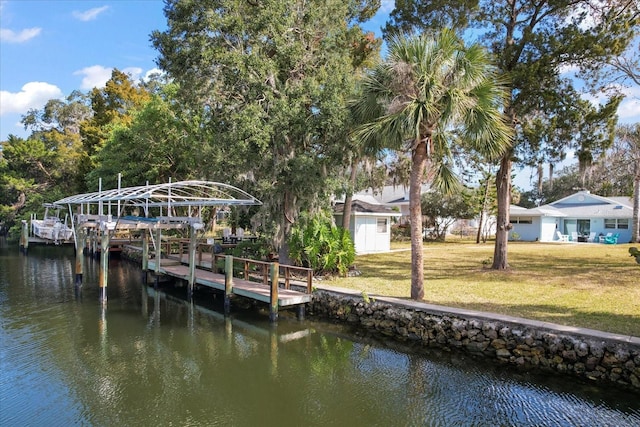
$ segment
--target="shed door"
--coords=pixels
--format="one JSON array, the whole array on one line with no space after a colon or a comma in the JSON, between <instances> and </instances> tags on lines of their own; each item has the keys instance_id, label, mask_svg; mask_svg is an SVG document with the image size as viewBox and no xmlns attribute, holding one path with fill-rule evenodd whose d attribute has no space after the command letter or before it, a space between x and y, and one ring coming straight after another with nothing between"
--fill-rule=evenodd
<instances>
[{"instance_id":1,"label":"shed door","mask_svg":"<svg viewBox=\"0 0 640 427\"><path fill-rule=\"evenodd\" d=\"M356 235L354 240L356 252L361 253L374 250L375 246L376 218L368 217L357 217Z\"/></svg>"}]
</instances>

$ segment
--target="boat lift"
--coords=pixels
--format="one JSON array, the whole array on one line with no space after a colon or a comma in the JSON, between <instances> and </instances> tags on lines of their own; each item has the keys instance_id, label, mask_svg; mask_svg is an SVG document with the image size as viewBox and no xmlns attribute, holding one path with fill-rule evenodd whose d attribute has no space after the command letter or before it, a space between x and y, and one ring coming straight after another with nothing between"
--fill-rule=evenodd
<instances>
[{"instance_id":1,"label":"boat lift","mask_svg":"<svg viewBox=\"0 0 640 427\"><path fill-rule=\"evenodd\" d=\"M67 208L72 220L76 253L75 282L77 287L81 287L84 261L84 247L87 236L91 235L95 241L100 241L100 253L101 257L99 278L100 298L104 304L107 298L108 257L111 237L119 231L130 230L140 230L142 236L143 270L147 270L148 265L144 265L148 257L150 239L156 255L155 269L159 270L160 262L162 230L173 229L189 230L190 242L190 255L195 253L197 234L206 228L201 215L204 207L242 206L261 205L260 201L241 189L224 183L194 180L171 182L160 184L121 188L121 177L119 173L118 180L118 189L102 190L102 183L100 179L98 192L74 195L56 201L52 205ZM190 263L191 268L195 269L195 261Z\"/></svg>"}]
</instances>

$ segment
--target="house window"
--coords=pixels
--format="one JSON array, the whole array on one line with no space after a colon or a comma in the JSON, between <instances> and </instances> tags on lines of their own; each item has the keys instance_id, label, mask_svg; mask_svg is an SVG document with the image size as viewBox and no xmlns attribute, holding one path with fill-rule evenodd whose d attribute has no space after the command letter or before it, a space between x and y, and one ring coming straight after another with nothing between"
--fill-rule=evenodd
<instances>
[{"instance_id":1,"label":"house window","mask_svg":"<svg viewBox=\"0 0 640 427\"><path fill-rule=\"evenodd\" d=\"M388 219L386 218L377 218L377 232L380 233L387 233L388 231Z\"/></svg>"},{"instance_id":2,"label":"house window","mask_svg":"<svg viewBox=\"0 0 640 427\"><path fill-rule=\"evenodd\" d=\"M628 229L629 227L629 219L604 219L605 229Z\"/></svg>"},{"instance_id":3,"label":"house window","mask_svg":"<svg viewBox=\"0 0 640 427\"><path fill-rule=\"evenodd\" d=\"M532 221L532 217L510 217L510 223L515 224L532 224L533 220Z\"/></svg>"}]
</instances>

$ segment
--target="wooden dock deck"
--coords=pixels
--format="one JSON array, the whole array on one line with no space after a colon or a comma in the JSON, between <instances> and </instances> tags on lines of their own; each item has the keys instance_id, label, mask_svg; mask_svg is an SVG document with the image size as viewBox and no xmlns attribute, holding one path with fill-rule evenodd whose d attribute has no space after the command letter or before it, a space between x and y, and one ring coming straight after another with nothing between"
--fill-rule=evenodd
<instances>
[{"instance_id":1,"label":"wooden dock deck","mask_svg":"<svg viewBox=\"0 0 640 427\"><path fill-rule=\"evenodd\" d=\"M312 269L270 262L234 257L230 255L215 254L213 245L186 245L180 240L175 248L165 250L166 257L161 258L158 266L156 258L147 255L149 250L143 250L143 270L155 275L157 280L160 276L172 277L187 282L190 297L196 285L203 286L223 292L225 299L225 312L230 311L231 297L237 296L268 304L271 321L277 320L279 308L296 307L300 318L304 317L305 305L312 300ZM148 257L145 262L145 252ZM224 274L217 273L224 270ZM182 249L188 249L187 253Z\"/></svg>"},{"instance_id":2,"label":"wooden dock deck","mask_svg":"<svg viewBox=\"0 0 640 427\"><path fill-rule=\"evenodd\" d=\"M267 303L271 303L271 287L257 282L234 277L232 280L231 292L236 295ZM195 272L195 283L204 286L223 291L225 291L225 275L206 270L198 267ZM301 304L305 304L311 301L311 294L288 289L278 288L277 302L279 307L295 306ZM158 271L162 274L188 281L190 276L190 270L188 265L181 264L172 264L171 261L163 260ZM156 267L155 260L149 260L148 267L150 271L154 271Z\"/></svg>"}]
</instances>

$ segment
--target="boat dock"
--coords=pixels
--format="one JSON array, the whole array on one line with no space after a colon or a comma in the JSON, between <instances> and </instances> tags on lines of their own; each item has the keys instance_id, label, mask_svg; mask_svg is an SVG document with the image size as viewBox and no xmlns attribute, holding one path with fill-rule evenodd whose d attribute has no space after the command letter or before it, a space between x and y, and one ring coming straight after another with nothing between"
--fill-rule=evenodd
<instances>
[{"instance_id":1,"label":"boat dock","mask_svg":"<svg viewBox=\"0 0 640 427\"><path fill-rule=\"evenodd\" d=\"M98 192L74 195L59 200L50 205L53 209L67 208L72 228L58 221L51 228L59 240L62 229L66 233L65 240L74 240L76 252L75 279L77 290L81 288L86 252L100 257L99 284L101 302L106 305L107 293L109 252L116 252L126 247L141 251L141 266L146 284L151 274L156 282L165 277L186 282L190 300L196 287L206 287L225 294L225 312L229 311L232 297L241 297L268 304L270 320L277 321L279 308L297 307L299 317L303 317L305 305L311 300L312 284L312 269L241 258L215 253L236 245L242 239L250 240L256 236L245 236L241 233L233 239L223 235L222 245L206 232L211 220L211 212L219 208L261 205L259 200L240 189L224 183L192 180L124 188L120 186L121 175L118 175L118 185L116 189L104 190L99 179ZM29 227L24 220L21 246L25 255L28 247ZM34 226L42 235L44 223L33 222Z\"/></svg>"},{"instance_id":2,"label":"boat dock","mask_svg":"<svg viewBox=\"0 0 640 427\"><path fill-rule=\"evenodd\" d=\"M237 296L268 304L271 321L277 320L279 308L297 308L298 318L303 318L305 305L312 299L312 269L279 264L278 262L267 262L213 253L213 246L199 245L193 254L180 252L169 255L157 264L155 258L142 261L143 269L157 281L164 275L187 283L189 295L192 295L194 287L201 286L213 289L225 294L225 312L229 312L232 297Z\"/></svg>"}]
</instances>

